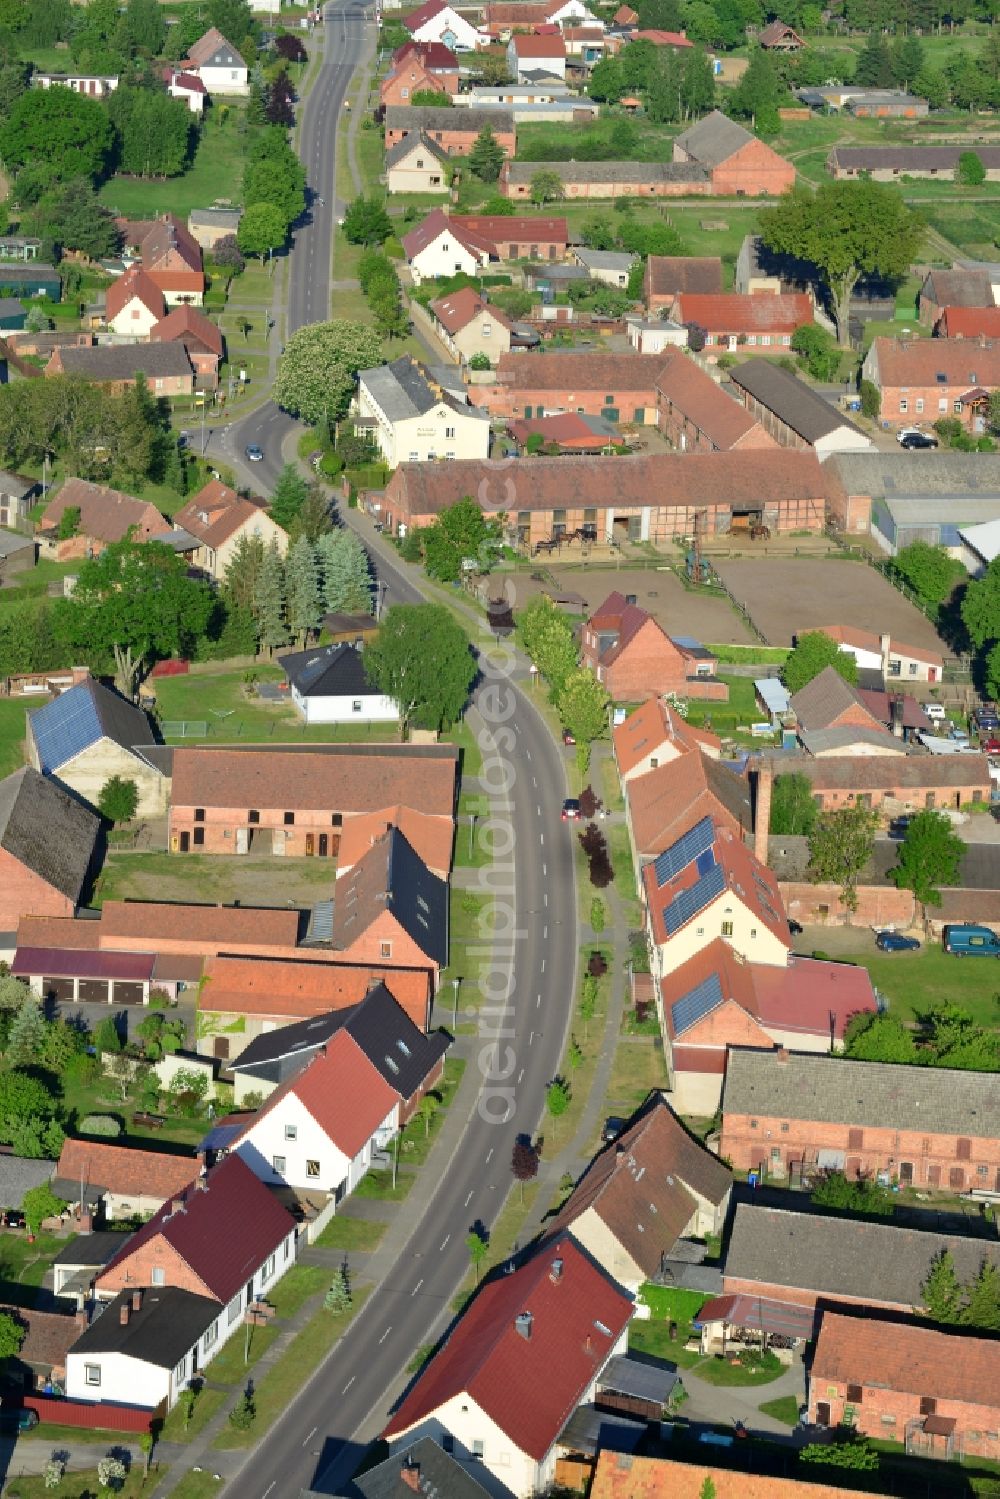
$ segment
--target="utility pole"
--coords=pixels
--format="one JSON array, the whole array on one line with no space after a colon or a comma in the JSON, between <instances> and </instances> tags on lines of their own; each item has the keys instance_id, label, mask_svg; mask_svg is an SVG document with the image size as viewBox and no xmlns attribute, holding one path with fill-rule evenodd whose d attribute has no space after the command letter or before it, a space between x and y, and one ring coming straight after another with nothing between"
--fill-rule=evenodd
<instances>
[{"instance_id":1,"label":"utility pole","mask_svg":"<svg viewBox=\"0 0 1000 1499\"><path fill-rule=\"evenodd\" d=\"M453 987L453 1035L457 1028L458 999L461 980L461 976L456 976L451 980Z\"/></svg>"}]
</instances>

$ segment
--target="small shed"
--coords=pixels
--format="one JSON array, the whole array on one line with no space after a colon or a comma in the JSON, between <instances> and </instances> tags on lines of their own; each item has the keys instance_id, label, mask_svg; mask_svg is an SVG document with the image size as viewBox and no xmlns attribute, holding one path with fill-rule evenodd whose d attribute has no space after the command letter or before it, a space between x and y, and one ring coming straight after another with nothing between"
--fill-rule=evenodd
<instances>
[{"instance_id":1,"label":"small shed","mask_svg":"<svg viewBox=\"0 0 1000 1499\"><path fill-rule=\"evenodd\" d=\"M22 331L25 327L27 315L27 310L18 298L7 296L0 296L0 331Z\"/></svg>"},{"instance_id":2,"label":"small shed","mask_svg":"<svg viewBox=\"0 0 1000 1499\"><path fill-rule=\"evenodd\" d=\"M768 716L773 727L779 728L784 717L791 709L791 696L777 677L768 677L755 680L754 684L756 700Z\"/></svg>"},{"instance_id":3,"label":"small shed","mask_svg":"<svg viewBox=\"0 0 1000 1499\"><path fill-rule=\"evenodd\" d=\"M679 1378L675 1371L660 1365L643 1363L624 1355L618 1355L610 1360L597 1381L595 1403L600 1409L612 1411L625 1416L655 1422L660 1420Z\"/></svg>"}]
</instances>

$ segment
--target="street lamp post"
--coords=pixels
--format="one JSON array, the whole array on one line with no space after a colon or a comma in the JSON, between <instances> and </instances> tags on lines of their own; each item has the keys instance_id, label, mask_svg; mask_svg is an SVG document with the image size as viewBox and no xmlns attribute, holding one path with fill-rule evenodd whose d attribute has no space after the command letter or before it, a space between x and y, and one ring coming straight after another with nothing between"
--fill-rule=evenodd
<instances>
[{"instance_id":1,"label":"street lamp post","mask_svg":"<svg viewBox=\"0 0 1000 1499\"><path fill-rule=\"evenodd\" d=\"M456 976L451 980L453 988L453 1035L457 1029L458 998L461 981L461 976Z\"/></svg>"},{"instance_id":2,"label":"street lamp post","mask_svg":"<svg viewBox=\"0 0 1000 1499\"><path fill-rule=\"evenodd\" d=\"M472 812L470 816L469 849L469 858L471 859L473 854L475 830L478 817L478 813Z\"/></svg>"}]
</instances>

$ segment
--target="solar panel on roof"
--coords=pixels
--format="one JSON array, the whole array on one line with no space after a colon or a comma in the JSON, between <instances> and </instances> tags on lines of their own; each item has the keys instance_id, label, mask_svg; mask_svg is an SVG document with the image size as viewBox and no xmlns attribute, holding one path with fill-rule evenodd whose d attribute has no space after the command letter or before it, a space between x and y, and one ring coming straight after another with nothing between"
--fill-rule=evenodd
<instances>
[{"instance_id":1,"label":"solar panel on roof","mask_svg":"<svg viewBox=\"0 0 1000 1499\"><path fill-rule=\"evenodd\" d=\"M699 876L703 876L712 868L715 863L715 857L713 849L709 849L698 856L696 862L696 868Z\"/></svg>"},{"instance_id":2,"label":"solar panel on roof","mask_svg":"<svg viewBox=\"0 0 1000 1499\"><path fill-rule=\"evenodd\" d=\"M41 771L51 773L104 736L94 697L84 684L78 684L31 715L31 727L38 753Z\"/></svg>"},{"instance_id":3,"label":"solar panel on roof","mask_svg":"<svg viewBox=\"0 0 1000 1499\"><path fill-rule=\"evenodd\" d=\"M655 862L654 871L658 888L662 888L667 881L675 876L690 863L712 846L714 839L714 830L710 817L704 817L675 843L661 854Z\"/></svg>"},{"instance_id":4,"label":"solar panel on roof","mask_svg":"<svg viewBox=\"0 0 1000 1499\"><path fill-rule=\"evenodd\" d=\"M723 1003L723 997L718 973L713 973L671 1005L671 1015L675 1037L679 1036L699 1020Z\"/></svg>"},{"instance_id":5,"label":"solar panel on roof","mask_svg":"<svg viewBox=\"0 0 1000 1499\"><path fill-rule=\"evenodd\" d=\"M710 871L699 879L694 885L683 891L668 905L664 908L663 917L668 935L673 935L710 901L722 893L725 887L725 879L721 867L715 864Z\"/></svg>"}]
</instances>

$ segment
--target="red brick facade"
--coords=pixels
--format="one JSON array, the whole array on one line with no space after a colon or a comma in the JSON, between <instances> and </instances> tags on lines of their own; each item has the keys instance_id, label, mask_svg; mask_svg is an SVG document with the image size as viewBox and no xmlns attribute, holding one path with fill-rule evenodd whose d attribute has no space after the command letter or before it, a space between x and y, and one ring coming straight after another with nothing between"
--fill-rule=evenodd
<instances>
[{"instance_id":1,"label":"red brick facade","mask_svg":"<svg viewBox=\"0 0 1000 1499\"><path fill-rule=\"evenodd\" d=\"M28 868L5 849L0 848L0 930L14 931L22 917L28 913L41 916L72 917L75 907L73 901Z\"/></svg>"},{"instance_id":2,"label":"red brick facade","mask_svg":"<svg viewBox=\"0 0 1000 1499\"><path fill-rule=\"evenodd\" d=\"M857 909L853 911L842 902L840 888L835 885L781 880L779 886L788 916L804 924L853 925L866 928L897 927L908 928L914 920L915 902L911 892L891 886L856 886Z\"/></svg>"},{"instance_id":3,"label":"red brick facade","mask_svg":"<svg viewBox=\"0 0 1000 1499\"><path fill-rule=\"evenodd\" d=\"M845 1174L852 1179L884 1171L913 1187L961 1193L976 1187L1000 1191L1000 1138L984 1139L880 1127L854 1127L847 1122L830 1123L764 1116L735 1115L726 1112L723 1119L720 1153L731 1161L735 1172L754 1169L766 1160L770 1174L789 1176L791 1166L816 1164L820 1150L842 1152L846 1157Z\"/></svg>"},{"instance_id":4,"label":"red brick facade","mask_svg":"<svg viewBox=\"0 0 1000 1499\"><path fill-rule=\"evenodd\" d=\"M216 1299L212 1291L161 1233L157 1234L116 1265L98 1275L95 1283L97 1291L103 1296L112 1296L125 1289L153 1286L153 1270L162 1270L164 1274L163 1284L182 1289L212 1299Z\"/></svg>"},{"instance_id":5,"label":"red brick facade","mask_svg":"<svg viewBox=\"0 0 1000 1499\"><path fill-rule=\"evenodd\" d=\"M711 192L719 196L778 196L791 188L795 181L795 167L762 141L755 139L748 142L725 161L711 169Z\"/></svg>"},{"instance_id":6,"label":"red brick facade","mask_svg":"<svg viewBox=\"0 0 1000 1499\"><path fill-rule=\"evenodd\" d=\"M689 674L691 664L652 617L647 617L610 663L602 665L599 636L586 625L581 638L581 653L583 664L589 667L603 684L614 700L621 702L637 702L672 692L685 696L722 701L728 701L728 686L709 677L697 679Z\"/></svg>"},{"instance_id":7,"label":"red brick facade","mask_svg":"<svg viewBox=\"0 0 1000 1499\"><path fill-rule=\"evenodd\" d=\"M201 808L174 804L169 811L169 852L232 855L245 852L267 855L281 851L287 857L306 857L335 858L339 848L341 815L324 810L298 810L288 813L278 809L210 806Z\"/></svg>"},{"instance_id":8,"label":"red brick facade","mask_svg":"<svg viewBox=\"0 0 1000 1499\"><path fill-rule=\"evenodd\" d=\"M458 92L458 73L431 73L424 69L416 58L408 58L397 66L396 70L383 81L380 88L380 101L383 106L394 105L412 105L413 95L418 92L433 91L440 94L443 99Z\"/></svg>"},{"instance_id":9,"label":"red brick facade","mask_svg":"<svg viewBox=\"0 0 1000 1499\"><path fill-rule=\"evenodd\" d=\"M469 112L455 109L456 124L448 129L429 129L425 131L426 136L449 155L466 155L471 151L479 132L479 126L473 128L462 123L462 115ZM414 126L406 127L386 124L384 145L387 151L414 130ZM516 148L516 132L496 128L493 133L497 141L508 156L513 158Z\"/></svg>"}]
</instances>

